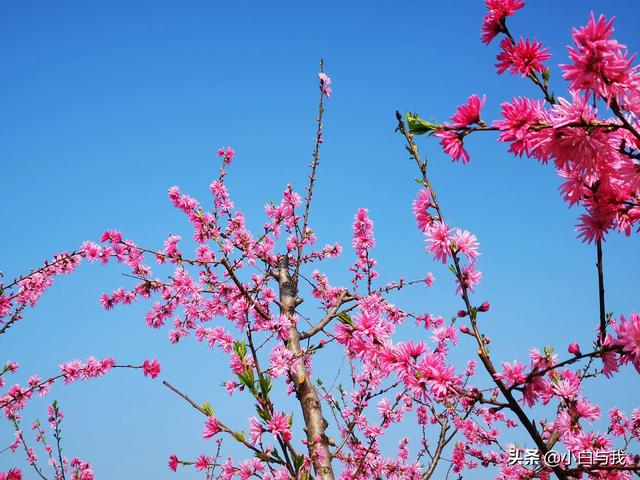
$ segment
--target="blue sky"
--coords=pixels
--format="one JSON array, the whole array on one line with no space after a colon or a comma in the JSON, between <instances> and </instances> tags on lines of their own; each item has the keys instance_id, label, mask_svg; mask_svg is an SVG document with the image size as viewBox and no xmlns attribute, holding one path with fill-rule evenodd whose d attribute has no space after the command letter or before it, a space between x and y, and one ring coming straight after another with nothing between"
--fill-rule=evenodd
<instances>
[{"instance_id":1,"label":"blue sky","mask_svg":"<svg viewBox=\"0 0 640 480\"><path fill-rule=\"evenodd\" d=\"M345 245L345 257L327 266L334 282L347 284L346 266L354 259L350 247L352 217L358 207L369 207L379 242L375 252L383 280L418 277L431 270L439 281L434 289L408 292L397 297L399 306L448 316L460 308L445 268L429 260L409 207L417 190L416 173L395 130L395 109L417 111L427 118L444 119L472 93L487 94L484 117L494 119L502 102L516 95L537 95L535 88L519 78L495 75L496 45L484 46L478 41L484 2L274 2L38 2L0 2L0 178L3 200L1 204L0 268L8 279L23 273L58 251L75 249L86 239L97 240L106 228L118 228L141 245L159 247L169 233L190 237L188 223L166 198L166 189L173 185L207 202L209 184L217 171L216 148L232 144L238 153L228 180L232 196L255 228L264 223L263 204L278 199L287 182L302 192L313 145L318 60L323 57L335 90L327 105L320 177L311 221L321 244L338 241ZM551 167L509 156L492 135L469 140L471 164L451 164L435 142L421 141L421 148L431 156L431 175L450 223L473 231L480 239L484 280L476 298L493 303L485 329L494 340L493 354L498 361L525 357L529 347L553 343L561 353L574 338L586 345L597 319L595 249L576 240L574 226L579 210L566 208L557 191L559 181ZM51 374L63 360L109 355L129 364L154 356L163 364L163 377L201 399L208 398L218 413L246 418L239 399L232 404L218 386L224 358L188 341L172 347L164 332L150 331L144 324L145 304L104 312L97 303L100 293L128 284L121 268L84 265L70 278L61 278L23 322L2 338L2 358L21 362L20 382L32 373ZM157 382L143 381L137 372L117 372L99 381L56 387L49 400L57 398L65 414L65 452L92 460L99 478L197 478L188 472L174 476L165 468L168 454L195 455L213 447L199 439L203 420ZM640 11L634 1L563 1L531 1L510 23L514 34L536 38L552 49L552 84L561 96L564 88L556 65L565 61L572 26L586 23L590 10L616 16L616 37L633 51L640 50L637 33ZM612 235L605 244L606 308L617 315L638 309L637 276L640 260L639 238ZM628 368L612 385L621 389L622 405L629 408L639 405L637 373ZM45 415L46 401L35 401L26 418ZM0 449L11 442L12 433L6 424L0 427ZM0 471L17 463L19 457L0 454ZM320 371L332 371L332 358L320 359ZM593 389L593 398L606 400L608 393Z\"/></svg>"}]
</instances>

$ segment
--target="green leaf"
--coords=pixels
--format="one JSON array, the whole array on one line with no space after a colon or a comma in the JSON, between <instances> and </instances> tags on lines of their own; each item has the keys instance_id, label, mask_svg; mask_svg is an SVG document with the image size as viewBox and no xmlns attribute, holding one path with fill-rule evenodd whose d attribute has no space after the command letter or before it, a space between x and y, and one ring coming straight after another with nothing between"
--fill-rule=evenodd
<instances>
[{"instance_id":1,"label":"green leaf","mask_svg":"<svg viewBox=\"0 0 640 480\"><path fill-rule=\"evenodd\" d=\"M551 72L549 68L546 68L542 73L542 77L545 82L545 83L549 81Z\"/></svg>"},{"instance_id":2,"label":"green leaf","mask_svg":"<svg viewBox=\"0 0 640 480\"><path fill-rule=\"evenodd\" d=\"M247 369L246 369L244 374L238 374L237 376L241 383L243 385L247 388L253 393L255 393L255 387L254 383L253 372Z\"/></svg>"},{"instance_id":3,"label":"green leaf","mask_svg":"<svg viewBox=\"0 0 640 480\"><path fill-rule=\"evenodd\" d=\"M271 383L269 379L263 375L260 375L259 381L262 394L264 398L267 398L269 393L271 389Z\"/></svg>"},{"instance_id":4,"label":"green leaf","mask_svg":"<svg viewBox=\"0 0 640 480\"><path fill-rule=\"evenodd\" d=\"M211 405L206 399L202 406L202 409L208 416L213 417L215 416Z\"/></svg>"},{"instance_id":5,"label":"green leaf","mask_svg":"<svg viewBox=\"0 0 640 480\"><path fill-rule=\"evenodd\" d=\"M235 353L241 357L242 357L246 356L247 350L246 344L245 344L244 340L240 341L236 340L234 343L233 347L234 353Z\"/></svg>"},{"instance_id":6,"label":"green leaf","mask_svg":"<svg viewBox=\"0 0 640 480\"><path fill-rule=\"evenodd\" d=\"M237 441L241 442L245 442L246 440L246 436L245 432L233 432L232 435Z\"/></svg>"},{"instance_id":7,"label":"green leaf","mask_svg":"<svg viewBox=\"0 0 640 480\"><path fill-rule=\"evenodd\" d=\"M300 469L303 464L304 459L302 455L297 455L293 457L294 468L297 472Z\"/></svg>"},{"instance_id":8,"label":"green leaf","mask_svg":"<svg viewBox=\"0 0 640 480\"><path fill-rule=\"evenodd\" d=\"M405 115L409 130L411 134L415 134L419 135L431 132L437 128L437 125L433 124L422 119L416 114L412 114L407 112Z\"/></svg>"},{"instance_id":9,"label":"green leaf","mask_svg":"<svg viewBox=\"0 0 640 480\"><path fill-rule=\"evenodd\" d=\"M350 316L345 312L341 312L338 316L338 320L342 323L350 326L354 326L354 323Z\"/></svg>"},{"instance_id":10,"label":"green leaf","mask_svg":"<svg viewBox=\"0 0 640 480\"><path fill-rule=\"evenodd\" d=\"M252 392L255 392L255 384L254 386L255 381L255 377L254 372L252 367L248 365L245 365L245 375L248 380L249 384L250 382L250 386L246 385L249 386Z\"/></svg>"},{"instance_id":11,"label":"green leaf","mask_svg":"<svg viewBox=\"0 0 640 480\"><path fill-rule=\"evenodd\" d=\"M257 406L256 411L259 417L266 422L267 422L272 419L271 418L270 414L265 410L264 409Z\"/></svg>"}]
</instances>

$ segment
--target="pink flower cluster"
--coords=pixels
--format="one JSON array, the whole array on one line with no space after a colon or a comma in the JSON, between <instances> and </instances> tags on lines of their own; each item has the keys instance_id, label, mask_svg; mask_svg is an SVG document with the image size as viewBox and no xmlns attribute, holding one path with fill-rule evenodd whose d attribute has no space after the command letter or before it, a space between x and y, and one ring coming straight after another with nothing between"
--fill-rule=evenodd
<instances>
[{"instance_id":1,"label":"pink flower cluster","mask_svg":"<svg viewBox=\"0 0 640 480\"><path fill-rule=\"evenodd\" d=\"M70 461L67 457L62 455L61 444L61 425L64 415L55 400L48 408L48 422L55 439L54 445L48 442L45 430L42 428L39 420L34 421L31 429L35 434L35 441L42 449L46 455L48 465L52 468L54 480L69 478L73 480L94 480L94 474L91 464L76 457ZM20 417L16 415L12 420L15 427L15 442L9 447L13 452L22 447L27 455L27 462L41 478L48 478L44 475L42 467L38 467L38 456L34 447L28 446L20 426ZM22 472L18 469L13 469L8 472L0 474L0 479L22 479Z\"/></svg>"},{"instance_id":2,"label":"pink flower cluster","mask_svg":"<svg viewBox=\"0 0 640 480\"><path fill-rule=\"evenodd\" d=\"M110 371L114 367L116 363L113 358L106 358L99 360L93 357L89 357L85 363L78 360L74 360L60 365L60 372L64 379L64 383L71 383L75 381L101 377Z\"/></svg>"},{"instance_id":3,"label":"pink flower cluster","mask_svg":"<svg viewBox=\"0 0 640 480\"><path fill-rule=\"evenodd\" d=\"M633 59L629 54L625 46L612 38L613 30L613 19L607 20L602 14L597 20L592 12L587 25L573 30L574 47L569 47L570 64L563 65L564 78L571 82L571 89L586 92L591 92L602 97L610 102L614 99L619 102L624 102L629 90L637 92L640 87L639 80L638 67L631 66ZM630 105L633 112L638 105Z\"/></svg>"},{"instance_id":4,"label":"pink flower cluster","mask_svg":"<svg viewBox=\"0 0 640 480\"><path fill-rule=\"evenodd\" d=\"M331 95L332 91L332 87L331 89L332 80L323 72L319 72L318 76L320 80L320 88L322 92L322 94L328 98Z\"/></svg>"},{"instance_id":5,"label":"pink flower cluster","mask_svg":"<svg viewBox=\"0 0 640 480\"><path fill-rule=\"evenodd\" d=\"M518 10L524 6L524 1L520 0L485 0L488 11L485 15L481 30L483 43L489 44L496 36L504 31L503 23L506 18L513 15Z\"/></svg>"},{"instance_id":6,"label":"pink flower cluster","mask_svg":"<svg viewBox=\"0 0 640 480\"><path fill-rule=\"evenodd\" d=\"M426 250L433 255L435 261L445 264L455 256L457 259L464 256L469 263L462 266L456 276L458 287L457 292L461 294L464 288L473 291L474 287L480 283L481 273L476 268L476 261L479 255L477 237L468 231L457 228L453 229L448 227L445 223L438 219L440 215L432 203L429 191L422 188L413 202L413 211L418 227L424 235L427 243Z\"/></svg>"},{"instance_id":7,"label":"pink flower cluster","mask_svg":"<svg viewBox=\"0 0 640 480\"><path fill-rule=\"evenodd\" d=\"M442 125L445 127L456 127L454 128L440 128L436 130L435 136L441 138L441 145L445 153L451 157L453 161L457 161L461 159L465 165L470 159L468 152L464 148L463 142L465 135L469 134L468 128L475 124L481 124L480 111L485 102L486 98L481 99L478 95L474 94L468 98L467 103L457 107L456 113L451 116L452 125L446 122Z\"/></svg>"},{"instance_id":8,"label":"pink flower cluster","mask_svg":"<svg viewBox=\"0 0 640 480\"><path fill-rule=\"evenodd\" d=\"M542 63L551 57L541 42L521 39L516 42L508 31L504 20L524 5L522 1L486 1L489 8L483 28L484 38L487 43L498 34L503 33L497 67L500 74L505 71L530 77L543 91L545 100L518 98L502 104L501 118L487 126L480 120L479 111L484 102L475 94L451 117L453 124L424 124L440 138L443 151L454 160L470 161L463 143L465 136L478 131L499 130L498 141L509 143L509 151L515 155L533 157L544 163L553 161L560 176L564 181L561 190L567 203L582 205L587 212L581 216L577 230L580 238L589 243L602 240L608 231L615 229L628 235L640 219L640 98L640 74L625 46L612 38L614 21L592 15L587 25L573 31L574 47L569 48L571 63L563 65L564 78L570 81L570 99L557 98L548 91L548 71ZM602 111L609 110L613 117L603 117L596 106L598 99L604 101Z\"/></svg>"},{"instance_id":9,"label":"pink flower cluster","mask_svg":"<svg viewBox=\"0 0 640 480\"><path fill-rule=\"evenodd\" d=\"M353 282L356 286L358 281L366 278L370 289L371 283L379 274L373 269L376 265L376 261L370 257L370 251L375 245L375 240L373 232L373 223L368 216L368 209L362 208L357 211L353 225L353 238L352 245L355 251L357 259L354 265L350 269L354 274Z\"/></svg>"},{"instance_id":10,"label":"pink flower cluster","mask_svg":"<svg viewBox=\"0 0 640 480\"><path fill-rule=\"evenodd\" d=\"M224 163L227 165L231 164L233 158L235 154L234 148L230 147L222 147L218 149L217 154L218 157L222 157Z\"/></svg>"},{"instance_id":11,"label":"pink flower cluster","mask_svg":"<svg viewBox=\"0 0 640 480\"><path fill-rule=\"evenodd\" d=\"M0 472L0 480L22 480L22 474L21 470L17 469L12 469L6 472Z\"/></svg>"},{"instance_id":12,"label":"pink flower cluster","mask_svg":"<svg viewBox=\"0 0 640 480\"><path fill-rule=\"evenodd\" d=\"M7 284L0 282L0 334L2 334L16 322L22 319L23 312L26 307L35 307L43 294L52 284L55 276L72 273L78 266L84 253L78 252L56 254L51 261L46 261L43 266L27 275L18 278Z\"/></svg>"},{"instance_id":13,"label":"pink flower cluster","mask_svg":"<svg viewBox=\"0 0 640 480\"><path fill-rule=\"evenodd\" d=\"M19 417L18 412L26 407L27 403L36 393L41 397L47 395L53 384L61 378L66 385L76 381L98 378L108 373L114 368L143 369L144 375L156 378L160 371L160 365L154 358L152 361L146 360L142 366L124 365L116 365L115 359L108 357L100 360L90 356L85 362L75 360L61 364L59 368L59 374L43 380L37 375L30 376L25 387L15 384L4 393L0 394L0 406L8 420ZM18 366L15 362L8 362L0 373L0 388L5 386L4 373L16 373Z\"/></svg>"}]
</instances>

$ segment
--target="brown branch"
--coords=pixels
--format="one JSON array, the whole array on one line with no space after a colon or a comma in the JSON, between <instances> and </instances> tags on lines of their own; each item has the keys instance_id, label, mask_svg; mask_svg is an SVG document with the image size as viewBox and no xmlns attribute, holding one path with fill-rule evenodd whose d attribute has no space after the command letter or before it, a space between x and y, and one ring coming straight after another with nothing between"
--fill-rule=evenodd
<instances>
[{"instance_id":1,"label":"brown branch","mask_svg":"<svg viewBox=\"0 0 640 480\"><path fill-rule=\"evenodd\" d=\"M11 288L20 282L57 264L62 263L76 256L82 256L81 252L74 251L63 257L60 257L51 262L46 261L44 265L22 276L17 277L10 283L6 285L0 285L1 290L7 290Z\"/></svg>"},{"instance_id":2,"label":"brown branch","mask_svg":"<svg viewBox=\"0 0 640 480\"><path fill-rule=\"evenodd\" d=\"M320 157L319 156L320 146L322 142L322 121L324 112L323 99L324 101L323 80L320 80L320 96L318 106L318 113L314 152L313 153L313 159L310 165L311 171L309 178L309 183L307 186L307 194L305 204L305 209L303 217L303 225L300 233L301 237L297 247L297 259L292 279L295 289L297 290L299 271L301 263L302 252L303 246L302 241L306 233L310 211L311 203L313 195L317 169ZM320 63L320 72L323 73L324 62L321 58Z\"/></svg>"},{"instance_id":3,"label":"brown branch","mask_svg":"<svg viewBox=\"0 0 640 480\"><path fill-rule=\"evenodd\" d=\"M599 306L600 327L599 325L600 333L597 345L600 345L605 341L607 324L606 318L605 303L604 272L603 274L603 262L602 239L600 238L596 241L597 253L597 265L596 263L598 278Z\"/></svg>"},{"instance_id":4,"label":"brown branch","mask_svg":"<svg viewBox=\"0 0 640 480\"><path fill-rule=\"evenodd\" d=\"M449 442L447 441L446 434L450 427L449 428L447 418L441 425L440 432L436 449L432 457L431 458L431 462L426 472L422 476L422 480L429 480L435 471L443 452L445 446L449 443L452 436L450 437Z\"/></svg>"},{"instance_id":5,"label":"brown branch","mask_svg":"<svg viewBox=\"0 0 640 480\"><path fill-rule=\"evenodd\" d=\"M464 282L459 258L456 249L452 245L451 253L455 270L461 289L461 296L469 316L474 336L478 345L477 353L485 369L489 374L509 405L509 409L515 414L543 455L548 452L547 445L533 423L514 397L511 391L499 378L495 367L490 358L483 338L478 329L476 318L477 312L470 301L467 287ZM407 142L407 149L417 164L422 174L422 181L429 193L433 201L433 206L437 213L439 222L445 223L443 215L437 200L436 194L429 181L427 174L427 161L421 161L417 147L414 142L412 134L407 131L400 112L395 112L398 123L397 129L404 137ZM563 480L567 478L565 471L559 467L554 467L553 470L557 477Z\"/></svg>"},{"instance_id":6,"label":"brown branch","mask_svg":"<svg viewBox=\"0 0 640 480\"><path fill-rule=\"evenodd\" d=\"M621 347L607 347L591 352L577 355L571 358L543 369L534 371L528 374L524 381L520 383L516 383L510 387L510 390L518 389L521 385L525 385L531 381L534 378L538 376L542 376L549 372L574 363L580 360L587 358L592 359L600 356L605 353L619 351Z\"/></svg>"},{"instance_id":7,"label":"brown branch","mask_svg":"<svg viewBox=\"0 0 640 480\"><path fill-rule=\"evenodd\" d=\"M337 311L343 304L348 291L344 290L341 293L337 301L335 306L330 309L327 313L326 316L310 329L300 334L300 339L302 340L310 338L325 328L331 320L337 316Z\"/></svg>"},{"instance_id":8,"label":"brown branch","mask_svg":"<svg viewBox=\"0 0 640 480\"><path fill-rule=\"evenodd\" d=\"M252 445L218 419L217 420L221 431L231 434L235 439L254 452L260 454L260 458L265 458L266 454L259 449ZM188 396L166 381L161 382L168 388L189 403L194 408L204 415L208 417L210 416L205 409L205 408L195 402ZM282 460L272 456L268 456L268 461L279 464L284 465Z\"/></svg>"},{"instance_id":9,"label":"brown branch","mask_svg":"<svg viewBox=\"0 0 640 480\"><path fill-rule=\"evenodd\" d=\"M616 117L620 119L624 126L636 139L640 140L640 132L633 127L627 119L621 109L616 99L612 98L610 105L611 110L616 116Z\"/></svg>"},{"instance_id":10,"label":"brown branch","mask_svg":"<svg viewBox=\"0 0 640 480\"><path fill-rule=\"evenodd\" d=\"M27 445L17 419L14 417L11 419L17 432L19 432L20 442L24 450L27 457L29 457L29 448ZM43 473L41 469L36 462L30 463L29 461L29 465L31 465L39 477L44 480L48 480L46 476ZM62 464L60 468L63 468Z\"/></svg>"}]
</instances>

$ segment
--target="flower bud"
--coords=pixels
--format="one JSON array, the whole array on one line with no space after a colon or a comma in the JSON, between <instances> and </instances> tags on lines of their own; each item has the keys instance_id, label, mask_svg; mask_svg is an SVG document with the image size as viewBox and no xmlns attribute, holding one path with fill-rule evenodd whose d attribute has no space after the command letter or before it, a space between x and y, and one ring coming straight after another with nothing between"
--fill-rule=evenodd
<instances>
[{"instance_id":1,"label":"flower bud","mask_svg":"<svg viewBox=\"0 0 640 480\"><path fill-rule=\"evenodd\" d=\"M480 312L485 312L489 311L490 307L490 303L486 301L485 301L476 309Z\"/></svg>"},{"instance_id":2,"label":"flower bud","mask_svg":"<svg viewBox=\"0 0 640 480\"><path fill-rule=\"evenodd\" d=\"M568 352L574 355L580 355L581 353L579 345L576 343L571 343L568 348Z\"/></svg>"},{"instance_id":3,"label":"flower bud","mask_svg":"<svg viewBox=\"0 0 640 480\"><path fill-rule=\"evenodd\" d=\"M467 316L468 314L469 313L464 310L459 310L457 313L457 315L459 318L463 318Z\"/></svg>"}]
</instances>

